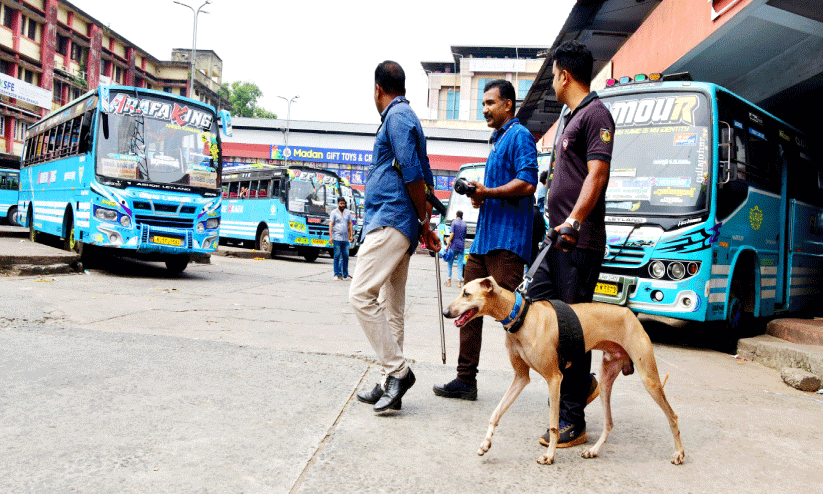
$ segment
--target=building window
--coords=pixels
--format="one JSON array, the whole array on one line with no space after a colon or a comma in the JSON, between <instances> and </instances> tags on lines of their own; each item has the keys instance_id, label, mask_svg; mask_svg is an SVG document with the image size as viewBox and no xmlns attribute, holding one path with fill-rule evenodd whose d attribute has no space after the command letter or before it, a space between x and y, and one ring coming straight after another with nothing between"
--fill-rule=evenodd
<instances>
[{"instance_id":1,"label":"building window","mask_svg":"<svg viewBox=\"0 0 823 494\"><path fill-rule=\"evenodd\" d=\"M53 84L53 102L57 103L62 105L62 90L65 83L55 80Z\"/></svg>"},{"instance_id":2,"label":"building window","mask_svg":"<svg viewBox=\"0 0 823 494\"><path fill-rule=\"evenodd\" d=\"M115 77L115 80L118 84L123 82L122 81L123 71L121 67L117 66L116 65L114 73Z\"/></svg>"},{"instance_id":3,"label":"building window","mask_svg":"<svg viewBox=\"0 0 823 494\"><path fill-rule=\"evenodd\" d=\"M13 16L15 11L7 5L3 5L3 25L11 30L13 23Z\"/></svg>"},{"instance_id":4,"label":"building window","mask_svg":"<svg viewBox=\"0 0 823 494\"><path fill-rule=\"evenodd\" d=\"M82 63L83 55L83 47L76 43L72 43L71 55L71 59L79 63Z\"/></svg>"},{"instance_id":5,"label":"building window","mask_svg":"<svg viewBox=\"0 0 823 494\"><path fill-rule=\"evenodd\" d=\"M34 84L34 72L28 69L23 69L23 80L28 83L33 84Z\"/></svg>"},{"instance_id":6,"label":"building window","mask_svg":"<svg viewBox=\"0 0 823 494\"><path fill-rule=\"evenodd\" d=\"M29 19L28 24L28 36L30 39L34 40L36 39L37 29L40 25L33 19Z\"/></svg>"},{"instance_id":7,"label":"building window","mask_svg":"<svg viewBox=\"0 0 823 494\"><path fill-rule=\"evenodd\" d=\"M518 85L518 91L517 98L521 100L525 99L526 96L532 85L534 81L532 80L528 80L520 79Z\"/></svg>"},{"instance_id":8,"label":"building window","mask_svg":"<svg viewBox=\"0 0 823 494\"><path fill-rule=\"evenodd\" d=\"M7 74L7 75L10 73L11 65L10 63L4 60L0 60L0 73Z\"/></svg>"},{"instance_id":9,"label":"building window","mask_svg":"<svg viewBox=\"0 0 823 494\"><path fill-rule=\"evenodd\" d=\"M61 55L66 56L67 54L69 42L69 38L61 35L58 32L57 37L57 41L56 52Z\"/></svg>"},{"instance_id":10,"label":"building window","mask_svg":"<svg viewBox=\"0 0 823 494\"><path fill-rule=\"evenodd\" d=\"M448 89L447 93L446 110L446 114L445 118L448 120L459 120L459 108L460 90Z\"/></svg>"},{"instance_id":11,"label":"building window","mask_svg":"<svg viewBox=\"0 0 823 494\"><path fill-rule=\"evenodd\" d=\"M483 113L483 104L484 88L486 84L495 79L489 78L478 78L477 92L478 96L477 100L478 102L476 117L477 120L485 120Z\"/></svg>"}]
</instances>

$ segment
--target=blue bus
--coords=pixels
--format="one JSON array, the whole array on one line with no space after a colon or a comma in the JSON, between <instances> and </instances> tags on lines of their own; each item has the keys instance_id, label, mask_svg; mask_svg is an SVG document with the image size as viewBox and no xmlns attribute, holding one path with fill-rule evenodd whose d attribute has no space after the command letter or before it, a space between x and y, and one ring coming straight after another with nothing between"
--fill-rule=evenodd
<instances>
[{"instance_id":1,"label":"blue bus","mask_svg":"<svg viewBox=\"0 0 823 494\"><path fill-rule=\"evenodd\" d=\"M19 180L19 170L13 169L5 169L0 169L0 220L5 220L9 225L18 226L17 220Z\"/></svg>"},{"instance_id":2,"label":"blue bus","mask_svg":"<svg viewBox=\"0 0 823 494\"><path fill-rule=\"evenodd\" d=\"M639 75L635 81L613 84L598 93L615 119L614 148L606 197L607 249L594 300L628 306L632 311L689 320L724 322L731 336L740 328L743 320L811 309L820 302L823 267L823 167L801 131L717 85L655 75L652 79ZM602 139L612 138L605 129Z\"/></svg>"},{"instance_id":3,"label":"blue bus","mask_svg":"<svg viewBox=\"0 0 823 494\"><path fill-rule=\"evenodd\" d=\"M220 230L221 242L227 243L231 241L252 244L254 248L269 256L276 252L292 252L303 257L309 262L316 260L321 251L330 250L329 233L329 213L337 207L337 197L345 196L352 212L357 205L351 187L334 172L302 166L283 167L264 165L253 165L245 167L235 167L225 172L222 178L222 224Z\"/></svg>"},{"instance_id":4,"label":"blue bus","mask_svg":"<svg viewBox=\"0 0 823 494\"><path fill-rule=\"evenodd\" d=\"M18 214L33 240L43 233L62 238L65 248L84 255L84 245L116 249L118 253L164 263L171 272L183 272L193 255L213 252L217 247L221 204L219 175L221 165L218 115L212 107L194 100L156 91L133 87L101 85L34 124L27 129L21 169ZM230 121L227 112L222 112L224 133L230 134Z\"/></svg>"}]
</instances>

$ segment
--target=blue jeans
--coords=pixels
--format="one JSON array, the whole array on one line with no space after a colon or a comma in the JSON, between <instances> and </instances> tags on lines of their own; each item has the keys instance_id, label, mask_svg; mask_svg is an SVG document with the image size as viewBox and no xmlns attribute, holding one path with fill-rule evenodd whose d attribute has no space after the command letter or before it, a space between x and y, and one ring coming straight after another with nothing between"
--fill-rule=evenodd
<instances>
[{"instance_id":1,"label":"blue jeans","mask_svg":"<svg viewBox=\"0 0 823 494\"><path fill-rule=\"evenodd\" d=\"M347 278L349 275L348 271L349 251L349 242L345 241L333 240L334 250L334 275L343 278Z\"/></svg>"},{"instance_id":2,"label":"blue jeans","mask_svg":"<svg viewBox=\"0 0 823 494\"><path fill-rule=\"evenodd\" d=\"M457 262L458 270L458 281L462 281L463 279L464 262L465 258L463 249L459 251L453 251L454 254L452 260L448 264L448 279L451 280L452 276L452 265L455 260Z\"/></svg>"}]
</instances>

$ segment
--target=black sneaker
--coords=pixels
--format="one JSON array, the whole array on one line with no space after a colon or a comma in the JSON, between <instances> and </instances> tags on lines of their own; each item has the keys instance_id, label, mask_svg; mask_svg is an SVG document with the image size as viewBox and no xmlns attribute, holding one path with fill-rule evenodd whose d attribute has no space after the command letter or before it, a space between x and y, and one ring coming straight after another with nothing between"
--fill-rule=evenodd
<instances>
[{"instance_id":1,"label":"black sneaker","mask_svg":"<svg viewBox=\"0 0 823 494\"><path fill-rule=\"evenodd\" d=\"M433 385L433 390L435 395L448 398L454 398L472 401L477 400L477 389L476 385L471 385L459 379L455 379L450 382L442 386Z\"/></svg>"},{"instance_id":2,"label":"black sneaker","mask_svg":"<svg viewBox=\"0 0 823 494\"><path fill-rule=\"evenodd\" d=\"M356 397L361 402L373 405L381 398L384 392L383 389L379 383L377 383L372 390L369 391L363 390L357 393ZM400 410L402 406L402 400L398 400L395 404L390 407L391 409L396 410Z\"/></svg>"},{"instance_id":3,"label":"black sneaker","mask_svg":"<svg viewBox=\"0 0 823 494\"><path fill-rule=\"evenodd\" d=\"M557 446L559 448L566 448L578 445L587 442L587 437L585 427L579 427L573 424L561 421L559 425L560 431ZM545 434L539 439L539 443L544 446L549 446L550 442L550 433L548 429Z\"/></svg>"}]
</instances>

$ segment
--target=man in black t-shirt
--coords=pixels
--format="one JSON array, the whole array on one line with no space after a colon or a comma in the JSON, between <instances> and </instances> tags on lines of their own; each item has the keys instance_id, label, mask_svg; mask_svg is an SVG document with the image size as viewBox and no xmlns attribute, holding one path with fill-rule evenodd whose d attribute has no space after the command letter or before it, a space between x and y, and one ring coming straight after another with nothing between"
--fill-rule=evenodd
<instances>
[{"instance_id":1,"label":"man in black t-shirt","mask_svg":"<svg viewBox=\"0 0 823 494\"><path fill-rule=\"evenodd\" d=\"M549 218L549 228L558 231L564 227L574 228L578 233L578 239L571 235L562 236L572 247L565 251L561 250L560 242L556 241L540 265L527 292L533 300L558 299L569 304L591 302L598 278L606 244L605 223L605 191L608 183L615 125L610 113L590 87L593 64L591 52L582 44L571 41L562 44L553 52L553 86L559 102L565 104L569 109L558 123L558 134L554 145L553 178L545 202L545 208ZM597 382L590 372L591 356L589 352L562 371L559 447L569 447L586 442L584 407L599 394ZM549 431L539 440L542 445L549 445Z\"/></svg>"}]
</instances>

